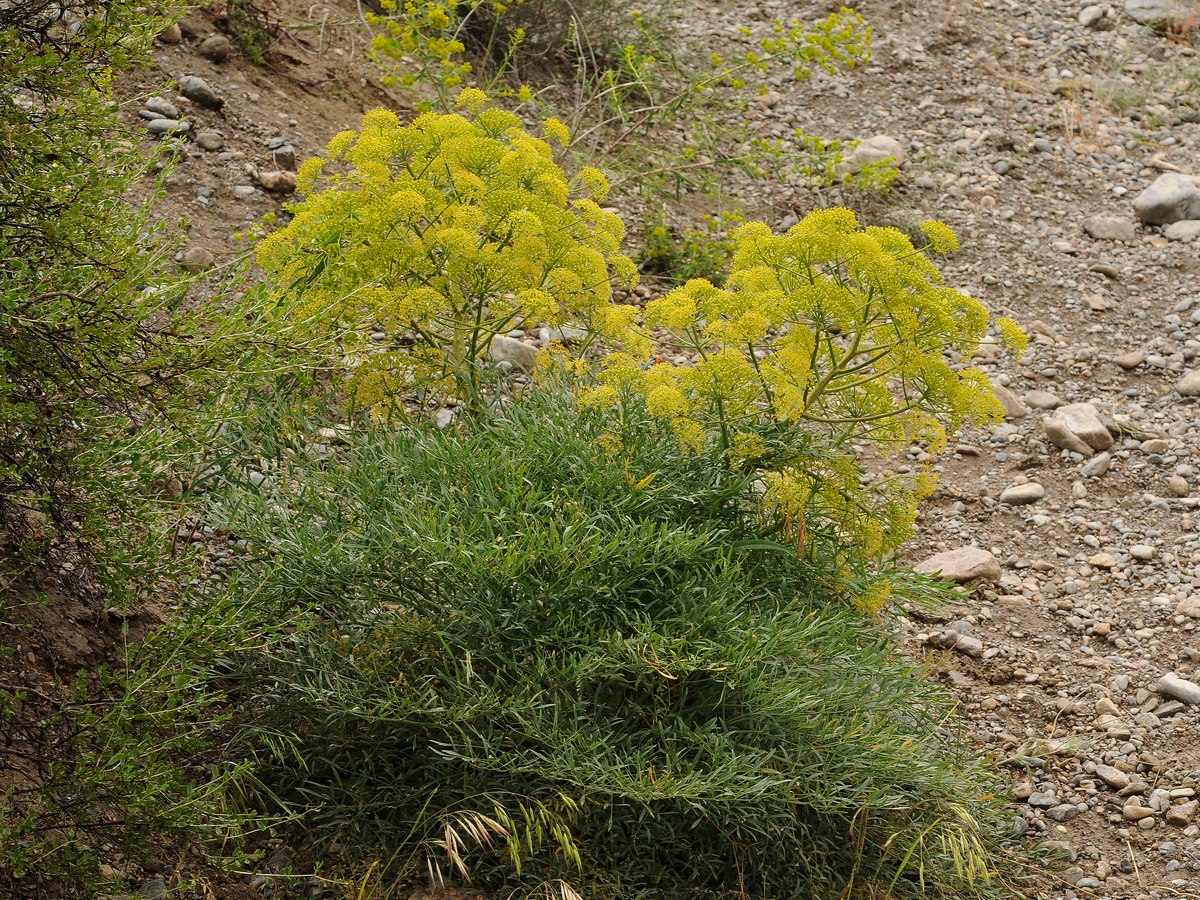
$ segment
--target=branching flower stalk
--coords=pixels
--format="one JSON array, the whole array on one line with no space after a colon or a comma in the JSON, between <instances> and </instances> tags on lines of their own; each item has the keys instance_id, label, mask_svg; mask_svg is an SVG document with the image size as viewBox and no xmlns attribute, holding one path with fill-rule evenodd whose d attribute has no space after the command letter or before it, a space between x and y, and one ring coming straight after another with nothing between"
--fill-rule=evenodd
<instances>
[{"instance_id":1,"label":"branching flower stalk","mask_svg":"<svg viewBox=\"0 0 1200 900\"><path fill-rule=\"evenodd\" d=\"M633 262L618 251L625 229L619 217L598 207L609 187L601 172L587 166L572 180L556 165L550 144L525 132L517 116L490 106L483 92L467 88L458 99L467 116L427 113L405 126L388 110L369 112L359 132L345 131L331 140L325 157L306 161L298 176L298 189L309 198L292 207L293 221L261 242L257 258L274 280L279 307L297 320L357 326L361 338L346 349L353 360L352 388L357 402L382 414L405 411L407 399L423 391L440 404L453 396L476 408L481 404L489 351L496 337L523 323L573 324L613 342L645 343L630 327L638 310L611 303L613 278L631 285L638 277ZM383 327L395 340L394 348L381 350L362 338L373 327ZM544 134L561 146L569 142L569 133L561 121L546 119ZM345 160L346 173L325 173L325 164Z\"/></svg>"},{"instance_id":2,"label":"branching flower stalk","mask_svg":"<svg viewBox=\"0 0 1200 900\"><path fill-rule=\"evenodd\" d=\"M661 361L647 367L626 352L606 358L599 384L579 391L584 406L614 405L633 395L643 399L652 413L669 420L680 442L698 449L714 439L733 465L762 470L768 499L791 521L809 515L825 521L875 555L895 548L909 536L917 501L933 489L932 471L927 468L904 481L884 480L875 494L864 486L856 445L867 441L887 456L915 442L927 442L935 455L945 447L947 433L968 422L985 423L998 419L1003 411L985 375L977 368L952 366L947 352L968 356L983 343L993 341L1020 350L1025 337L1009 319L992 320L980 302L948 286L924 251L949 252L958 247L953 233L943 224L929 221L921 227L927 242L920 250L898 229L860 227L852 212L838 208L813 212L785 234L776 235L763 223L746 224L734 234L735 249L726 289L697 278L646 305L646 321L660 344L693 355L694 365Z\"/></svg>"}]
</instances>

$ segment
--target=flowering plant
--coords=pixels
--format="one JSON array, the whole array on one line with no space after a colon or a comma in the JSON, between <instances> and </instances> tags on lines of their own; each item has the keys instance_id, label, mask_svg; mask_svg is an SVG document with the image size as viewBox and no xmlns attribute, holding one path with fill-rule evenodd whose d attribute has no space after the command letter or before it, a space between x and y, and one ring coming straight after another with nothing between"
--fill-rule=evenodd
<instances>
[{"instance_id":1,"label":"flowering plant","mask_svg":"<svg viewBox=\"0 0 1200 900\"><path fill-rule=\"evenodd\" d=\"M308 199L291 207L292 221L260 243L257 259L273 280L278 298L289 297L296 319L349 325L358 344L352 384L357 401L381 413L403 408L402 398L420 391L436 402L453 395L471 404L480 401L482 371L495 336L525 323L573 324L644 353L644 340L628 331L638 309L612 303L612 276L631 285L637 279L634 263L619 251L625 228L619 217L599 207L608 187L602 172L586 166L571 180L556 163L550 143L527 133L516 115L490 106L483 92L467 88L457 101L467 115L426 113L404 126L390 110L368 112L359 132L345 131L332 138L325 155L303 163L296 186ZM395 349L364 353L368 327L381 327L397 340ZM548 118L542 126L547 139L564 146L570 138L563 123ZM345 161L348 172L327 172L330 162Z\"/></svg>"},{"instance_id":2,"label":"flowering plant","mask_svg":"<svg viewBox=\"0 0 1200 900\"><path fill-rule=\"evenodd\" d=\"M896 547L909 536L917 501L934 488L929 469L903 479L884 479L872 490L865 487L856 443L867 442L886 453L925 440L935 455L945 447L947 429L995 420L1004 412L982 370L952 365L947 353L969 354L989 339L990 324L997 342L1020 350L1025 337L1010 319L992 319L979 301L944 284L937 268L923 251L951 252L958 244L949 227L934 221L921 226L927 243L920 250L896 228L861 227L849 209L816 210L782 236L760 223L749 223L734 233L735 251L725 289L698 278L647 304L644 317L661 345L686 354L687 362L659 361L648 368L627 351L607 357L598 383L579 391L584 406L614 405L635 394L652 412L668 420L680 442L699 450L714 439L733 464L763 470L767 499L802 548L807 521L824 521L871 556Z\"/></svg>"}]
</instances>

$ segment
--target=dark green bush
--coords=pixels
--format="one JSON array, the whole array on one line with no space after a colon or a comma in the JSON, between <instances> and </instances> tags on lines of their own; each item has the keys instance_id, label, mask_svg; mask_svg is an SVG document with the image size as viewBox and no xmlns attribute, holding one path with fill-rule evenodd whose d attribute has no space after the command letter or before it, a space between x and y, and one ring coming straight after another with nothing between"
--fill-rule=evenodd
<instances>
[{"instance_id":1,"label":"dark green bush","mask_svg":"<svg viewBox=\"0 0 1200 900\"><path fill-rule=\"evenodd\" d=\"M243 494L224 509L230 525L264 554L235 581L227 601L287 627L276 642L238 660L253 723L241 737L263 780L322 837L369 849L394 877L466 878L516 897L574 890L587 897L968 897L984 889L989 860L977 814L983 780L959 757L945 697L897 654L886 633L843 601L846 574L834 568L835 546L804 557L759 535L770 528L750 479L733 473L720 457L689 454L636 408L617 421L544 397L522 399L462 434L419 429L373 434L317 466L302 443L276 454L278 489Z\"/></svg>"}]
</instances>

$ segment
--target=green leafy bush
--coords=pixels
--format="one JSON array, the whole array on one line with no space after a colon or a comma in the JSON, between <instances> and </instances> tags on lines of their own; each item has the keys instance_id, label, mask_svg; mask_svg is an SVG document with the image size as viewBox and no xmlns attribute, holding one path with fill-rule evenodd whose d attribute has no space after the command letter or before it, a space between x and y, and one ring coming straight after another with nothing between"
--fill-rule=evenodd
<instances>
[{"instance_id":1,"label":"green leafy bush","mask_svg":"<svg viewBox=\"0 0 1200 900\"><path fill-rule=\"evenodd\" d=\"M678 285L695 278L704 278L717 285L722 285L734 248L731 232L732 228L744 220L739 213L727 212L719 216L709 215L704 217L703 228L684 228L681 234L669 224L666 210L661 210L656 214L646 216L641 229L641 249L637 257L639 271L645 274L662 276L669 284Z\"/></svg>"},{"instance_id":2,"label":"green leafy bush","mask_svg":"<svg viewBox=\"0 0 1200 900\"><path fill-rule=\"evenodd\" d=\"M827 541L805 557L766 538L773 515L759 501L753 476L736 473L718 452L687 453L636 403L619 415L582 412L550 392L533 392L461 435L422 428L372 432L318 467L301 440L266 447L284 489L239 495L223 509L229 527L252 542L262 558L239 575L227 602L282 625L279 640L236 659L253 724L241 737L262 778L317 834L374 855L392 878L468 879L508 896L669 897L969 897L984 888L989 866L979 803L985 787L956 751L946 698L893 650L887 635L840 601L860 590ZM898 594L917 598L928 586L892 572Z\"/></svg>"},{"instance_id":3,"label":"green leafy bush","mask_svg":"<svg viewBox=\"0 0 1200 900\"><path fill-rule=\"evenodd\" d=\"M0 525L30 548L46 548L52 539L67 540L89 559L88 574L115 591L134 583L129 567L145 555L145 547L132 547L130 520L146 512L156 483L167 475L177 426L194 417L199 395L219 391L212 370L240 360L241 346L228 346L245 324L223 315L206 322L204 310L178 310L185 287L170 278L164 241L149 223L149 207L127 200L132 185L149 177L163 157L122 126L111 88L116 74L141 58L164 21L131 2L46 4L33 0L0 6L0 173Z\"/></svg>"}]
</instances>

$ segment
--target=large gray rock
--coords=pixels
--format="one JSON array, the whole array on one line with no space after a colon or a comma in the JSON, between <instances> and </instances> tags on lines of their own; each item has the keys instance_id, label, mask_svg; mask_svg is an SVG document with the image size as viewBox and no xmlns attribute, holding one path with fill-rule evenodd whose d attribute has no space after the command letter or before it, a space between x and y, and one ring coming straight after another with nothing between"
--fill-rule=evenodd
<instances>
[{"instance_id":1,"label":"large gray rock","mask_svg":"<svg viewBox=\"0 0 1200 900\"><path fill-rule=\"evenodd\" d=\"M1196 177L1180 173L1170 172L1161 175L1133 200L1135 214L1141 221L1152 224L1167 224L1184 220L1200 219L1200 189Z\"/></svg>"},{"instance_id":2,"label":"large gray rock","mask_svg":"<svg viewBox=\"0 0 1200 900\"><path fill-rule=\"evenodd\" d=\"M179 78L179 91L181 95L203 106L213 109L221 109L225 103L224 99L218 96L205 80L197 76L186 75Z\"/></svg>"},{"instance_id":3,"label":"large gray rock","mask_svg":"<svg viewBox=\"0 0 1200 900\"><path fill-rule=\"evenodd\" d=\"M935 575L939 574L943 578L961 583L979 580L993 582L1000 578L1001 570L999 562L991 552L977 547L966 546L936 554L916 564L913 568L917 573Z\"/></svg>"},{"instance_id":4,"label":"large gray rock","mask_svg":"<svg viewBox=\"0 0 1200 900\"><path fill-rule=\"evenodd\" d=\"M1114 440L1095 407L1087 403L1076 403L1062 406L1052 412L1043 422L1043 427L1047 437L1053 445L1089 456L1095 451L1105 450L1113 446Z\"/></svg>"},{"instance_id":5,"label":"large gray rock","mask_svg":"<svg viewBox=\"0 0 1200 900\"><path fill-rule=\"evenodd\" d=\"M1142 24L1151 24L1166 21L1176 16L1179 12L1180 8L1178 0L1125 0L1125 10L1127 15Z\"/></svg>"},{"instance_id":6,"label":"large gray rock","mask_svg":"<svg viewBox=\"0 0 1200 900\"><path fill-rule=\"evenodd\" d=\"M1200 685L1180 677L1172 673L1167 673L1159 679L1156 689L1160 695L1192 705L1200 705Z\"/></svg>"}]
</instances>

